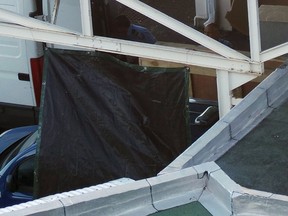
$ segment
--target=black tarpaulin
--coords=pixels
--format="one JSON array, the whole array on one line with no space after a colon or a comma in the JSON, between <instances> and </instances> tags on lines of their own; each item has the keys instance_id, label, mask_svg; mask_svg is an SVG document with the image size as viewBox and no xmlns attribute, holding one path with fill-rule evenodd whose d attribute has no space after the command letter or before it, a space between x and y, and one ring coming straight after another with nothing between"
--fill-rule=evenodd
<instances>
[{"instance_id":1,"label":"black tarpaulin","mask_svg":"<svg viewBox=\"0 0 288 216\"><path fill-rule=\"evenodd\" d=\"M159 68L148 68L124 63L108 55L96 52L70 51L48 49L45 54L44 70L45 74L43 84L40 117L40 137L37 152L37 165L35 181L35 197L41 197L47 195L97 184L121 177L128 177L134 180L153 176L166 166L186 148L189 141L188 114L188 70L184 68L171 69Z\"/></svg>"}]
</instances>

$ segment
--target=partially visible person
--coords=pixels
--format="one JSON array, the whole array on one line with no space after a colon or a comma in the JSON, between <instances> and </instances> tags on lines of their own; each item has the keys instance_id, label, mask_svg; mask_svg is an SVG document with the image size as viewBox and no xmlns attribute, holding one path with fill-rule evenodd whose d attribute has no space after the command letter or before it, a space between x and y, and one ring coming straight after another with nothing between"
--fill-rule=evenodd
<instances>
[{"instance_id":1,"label":"partially visible person","mask_svg":"<svg viewBox=\"0 0 288 216\"><path fill-rule=\"evenodd\" d=\"M112 24L112 37L128 40L153 44L156 43L156 39L152 33L146 28L135 24L132 24L130 20L124 15L119 15L121 16L116 17Z\"/></svg>"},{"instance_id":2,"label":"partially visible person","mask_svg":"<svg viewBox=\"0 0 288 216\"><path fill-rule=\"evenodd\" d=\"M120 39L133 41L147 43L151 44L155 44L156 43L156 39L150 31L146 28L138 25L132 24L130 20L124 15L119 15L121 16L116 17L112 23L111 33L111 37ZM139 62L139 58L137 57L121 55L114 55L114 56L122 61L124 61L133 64L138 64Z\"/></svg>"},{"instance_id":3,"label":"partially visible person","mask_svg":"<svg viewBox=\"0 0 288 216\"><path fill-rule=\"evenodd\" d=\"M221 39L221 34L219 28L216 23L212 23L204 27L204 34L214 39L227 46L231 48L233 48L233 46L231 42L222 38Z\"/></svg>"}]
</instances>

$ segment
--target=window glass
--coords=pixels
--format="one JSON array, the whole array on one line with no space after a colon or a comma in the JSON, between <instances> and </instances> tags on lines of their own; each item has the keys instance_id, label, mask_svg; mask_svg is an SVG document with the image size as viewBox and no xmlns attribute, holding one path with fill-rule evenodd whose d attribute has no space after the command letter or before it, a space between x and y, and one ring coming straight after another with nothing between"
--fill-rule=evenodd
<instances>
[{"instance_id":1,"label":"window glass","mask_svg":"<svg viewBox=\"0 0 288 216\"><path fill-rule=\"evenodd\" d=\"M24 150L33 144L36 140L38 135L38 131L35 131L34 133L29 136L22 142L11 150L10 151L10 152L3 160L2 164L0 164L1 168L0 170L2 170L16 155L20 152Z\"/></svg>"},{"instance_id":2,"label":"window glass","mask_svg":"<svg viewBox=\"0 0 288 216\"><path fill-rule=\"evenodd\" d=\"M31 157L22 162L17 168L12 175L12 179L10 187L10 191L13 192L17 192L29 195L32 195L33 193L34 172L34 166L35 156Z\"/></svg>"}]
</instances>

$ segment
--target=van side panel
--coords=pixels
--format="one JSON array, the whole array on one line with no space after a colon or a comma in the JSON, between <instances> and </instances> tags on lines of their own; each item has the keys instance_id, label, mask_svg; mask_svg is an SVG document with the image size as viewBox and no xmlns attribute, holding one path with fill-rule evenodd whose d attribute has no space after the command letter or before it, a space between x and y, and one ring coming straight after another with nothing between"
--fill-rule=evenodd
<instances>
[{"instance_id":1,"label":"van side panel","mask_svg":"<svg viewBox=\"0 0 288 216\"><path fill-rule=\"evenodd\" d=\"M32 78L30 62L30 58L39 56L39 52L37 46L35 42L30 42L23 40L5 37L0 37L0 103L6 103L15 105L28 106L36 106L35 100ZM28 17L30 13L36 10L36 6L34 0L25 0L25 4L23 0L0 0L0 6L1 8L15 12Z\"/></svg>"},{"instance_id":2,"label":"van side panel","mask_svg":"<svg viewBox=\"0 0 288 216\"><path fill-rule=\"evenodd\" d=\"M33 88L32 90L30 79L29 66L26 58L25 47L26 47L25 42L17 39L6 38L0 37L0 99L0 103L8 103L18 105L34 106L35 104L33 93Z\"/></svg>"},{"instance_id":3,"label":"van side panel","mask_svg":"<svg viewBox=\"0 0 288 216\"><path fill-rule=\"evenodd\" d=\"M0 37L0 128L9 128L22 125L35 124L38 118L35 96L31 64L31 59L38 58L43 55L43 48L42 43L37 43L33 41L29 41L6 37ZM14 12L27 17L33 12L37 10L35 0L0 0L0 8L1 8Z\"/></svg>"}]
</instances>

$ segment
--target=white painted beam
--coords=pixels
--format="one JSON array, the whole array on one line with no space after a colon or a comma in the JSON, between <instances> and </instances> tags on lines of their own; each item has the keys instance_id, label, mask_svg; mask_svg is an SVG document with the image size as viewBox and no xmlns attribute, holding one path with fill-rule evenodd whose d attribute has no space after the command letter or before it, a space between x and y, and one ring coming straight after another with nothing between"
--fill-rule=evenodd
<instances>
[{"instance_id":1,"label":"white painted beam","mask_svg":"<svg viewBox=\"0 0 288 216\"><path fill-rule=\"evenodd\" d=\"M252 74L243 74L235 73L230 71L229 74L229 81L230 85L229 86L231 91L238 87L239 87L244 84L258 77L258 75Z\"/></svg>"},{"instance_id":2,"label":"white painted beam","mask_svg":"<svg viewBox=\"0 0 288 216\"><path fill-rule=\"evenodd\" d=\"M280 45L279 45L269 49L262 52L261 51L260 58L261 62L265 62L278 57L284 55L288 53L288 42L285 43Z\"/></svg>"},{"instance_id":3,"label":"white painted beam","mask_svg":"<svg viewBox=\"0 0 288 216\"><path fill-rule=\"evenodd\" d=\"M63 32L72 33L79 33L68 29L45 22L32 18L23 16L7 10L3 9L0 8L0 25L1 23L1 22L6 23L8 23L20 25L19 27L23 26L35 29L43 29L53 31Z\"/></svg>"},{"instance_id":4,"label":"white painted beam","mask_svg":"<svg viewBox=\"0 0 288 216\"><path fill-rule=\"evenodd\" d=\"M162 12L151 7L138 0L115 0L126 6L148 17L180 34L206 47L225 57L231 59L235 59L248 60L250 59L246 56L230 48L215 40L213 40L209 37L196 30L169 16L163 13Z\"/></svg>"},{"instance_id":5,"label":"white painted beam","mask_svg":"<svg viewBox=\"0 0 288 216\"><path fill-rule=\"evenodd\" d=\"M250 73L251 63L247 61L231 59L227 59L218 55L209 53L201 52L180 48L171 47L128 41L97 36L95 37L84 36L70 32L51 31L50 29L42 29L26 28L24 27L0 23L0 35L5 36L48 43L70 46L87 49L88 50L96 50L105 52L121 54L161 60L191 65L196 65L204 67L231 71L242 73ZM53 30L59 30L57 27Z\"/></svg>"}]
</instances>

